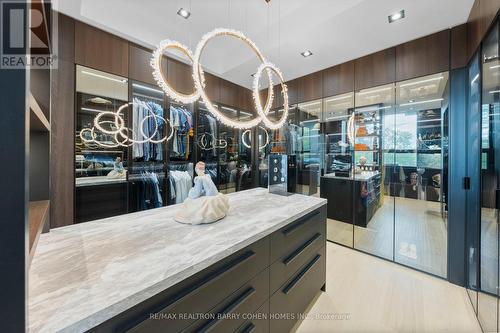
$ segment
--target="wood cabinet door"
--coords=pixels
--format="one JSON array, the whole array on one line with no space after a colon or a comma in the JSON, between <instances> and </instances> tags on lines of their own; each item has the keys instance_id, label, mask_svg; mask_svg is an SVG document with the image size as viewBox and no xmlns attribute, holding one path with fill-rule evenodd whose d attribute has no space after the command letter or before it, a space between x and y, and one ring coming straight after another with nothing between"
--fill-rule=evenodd
<instances>
[{"instance_id":1,"label":"wood cabinet door","mask_svg":"<svg viewBox=\"0 0 500 333\"><path fill-rule=\"evenodd\" d=\"M323 72L323 97L332 96L350 92L354 90L354 61L349 62L345 63L325 69Z\"/></svg>"},{"instance_id":2,"label":"wood cabinet door","mask_svg":"<svg viewBox=\"0 0 500 333\"><path fill-rule=\"evenodd\" d=\"M298 103L298 80L300 79L295 79L293 80L287 81L286 83L288 90L289 105L291 106Z\"/></svg>"},{"instance_id":3,"label":"wood cabinet door","mask_svg":"<svg viewBox=\"0 0 500 333\"><path fill-rule=\"evenodd\" d=\"M317 99L322 98L323 89L322 84L322 71L316 72L305 76L298 79L298 103Z\"/></svg>"},{"instance_id":4,"label":"wood cabinet door","mask_svg":"<svg viewBox=\"0 0 500 333\"><path fill-rule=\"evenodd\" d=\"M396 46L396 80L400 81L422 76L433 74L449 70L450 64L450 31L449 29Z\"/></svg>"},{"instance_id":5,"label":"wood cabinet door","mask_svg":"<svg viewBox=\"0 0 500 333\"><path fill-rule=\"evenodd\" d=\"M75 21L75 62L81 65L100 70L117 75L128 77L129 57L128 41L122 39L118 37L78 21Z\"/></svg>"},{"instance_id":6,"label":"wood cabinet door","mask_svg":"<svg viewBox=\"0 0 500 333\"><path fill-rule=\"evenodd\" d=\"M192 67L189 65L181 62L174 59L168 58L167 62L168 66L167 71L167 77L169 82L174 89L181 93L186 94L190 94L195 91L193 78L192 77Z\"/></svg>"},{"instance_id":7,"label":"wood cabinet door","mask_svg":"<svg viewBox=\"0 0 500 333\"><path fill-rule=\"evenodd\" d=\"M374 53L355 60L355 89L358 90L395 82L395 48L390 48L385 50Z\"/></svg>"},{"instance_id":8,"label":"wood cabinet door","mask_svg":"<svg viewBox=\"0 0 500 333\"><path fill-rule=\"evenodd\" d=\"M462 24L451 29L451 33L450 40L451 38L450 61L450 69L454 69L461 68L466 66L468 61L467 54L467 24Z\"/></svg>"},{"instance_id":9,"label":"wood cabinet door","mask_svg":"<svg viewBox=\"0 0 500 333\"><path fill-rule=\"evenodd\" d=\"M129 50L129 59L130 63L129 68L129 77L135 80L151 84L156 84L155 80L152 74L152 68L150 65L150 60L152 56L152 51L130 43ZM164 73L166 74L167 68L167 61L165 58L162 62L163 68Z\"/></svg>"},{"instance_id":10,"label":"wood cabinet door","mask_svg":"<svg viewBox=\"0 0 500 333\"><path fill-rule=\"evenodd\" d=\"M221 79L218 77L209 73L205 73L205 90L207 95L212 102L216 103L220 102L220 91Z\"/></svg>"},{"instance_id":11,"label":"wood cabinet door","mask_svg":"<svg viewBox=\"0 0 500 333\"><path fill-rule=\"evenodd\" d=\"M235 84L229 81L222 79L221 78L221 83L220 87L221 87L220 95L221 103L230 106L234 106L235 108L238 104L238 86Z\"/></svg>"},{"instance_id":12,"label":"wood cabinet door","mask_svg":"<svg viewBox=\"0 0 500 333\"><path fill-rule=\"evenodd\" d=\"M247 88L240 86L238 86L238 108L239 108L246 111L253 112L255 108L254 109L253 102L253 95L251 90ZM261 102L264 103L266 102Z\"/></svg>"},{"instance_id":13,"label":"wood cabinet door","mask_svg":"<svg viewBox=\"0 0 500 333\"><path fill-rule=\"evenodd\" d=\"M475 0L468 18L467 27L467 39L468 59L470 59L476 50L480 43L483 35L481 28L481 24L480 5L479 1Z\"/></svg>"}]
</instances>

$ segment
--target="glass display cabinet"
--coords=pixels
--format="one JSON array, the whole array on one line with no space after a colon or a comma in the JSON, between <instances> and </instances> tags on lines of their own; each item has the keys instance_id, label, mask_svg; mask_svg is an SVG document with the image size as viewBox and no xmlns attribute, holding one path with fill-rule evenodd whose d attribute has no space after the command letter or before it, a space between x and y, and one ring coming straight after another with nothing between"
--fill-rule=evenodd
<instances>
[{"instance_id":1,"label":"glass display cabinet","mask_svg":"<svg viewBox=\"0 0 500 333\"><path fill-rule=\"evenodd\" d=\"M394 112L395 90L395 84L390 84L372 88L360 90L355 93L355 108L354 113L351 117L351 125L347 127L352 139L354 152L352 177L353 181L352 190L353 199L352 203L354 230L354 247L366 252L393 260L392 238L394 223L393 215L394 201L388 199L392 186L390 175L394 175L391 154L394 150L395 136Z\"/></svg>"},{"instance_id":2,"label":"glass display cabinet","mask_svg":"<svg viewBox=\"0 0 500 333\"><path fill-rule=\"evenodd\" d=\"M113 114L122 106L128 104L128 80L118 76L77 65L76 73L75 160L75 222L82 222L124 213L128 212L128 175L131 152L130 148L119 144L117 137L111 133L117 129L117 120ZM124 126L129 127L131 122L130 113L124 111L121 118ZM118 173L114 172L117 168L123 171Z\"/></svg>"},{"instance_id":3,"label":"glass display cabinet","mask_svg":"<svg viewBox=\"0 0 500 333\"><path fill-rule=\"evenodd\" d=\"M211 113L207 109L202 101L198 101L197 104L196 138L197 161L202 161L205 163L206 171L211 177L215 185L218 184L218 153L220 149L225 149L227 146L227 142L223 140L219 139L219 123Z\"/></svg>"},{"instance_id":4,"label":"glass display cabinet","mask_svg":"<svg viewBox=\"0 0 500 333\"><path fill-rule=\"evenodd\" d=\"M166 205L168 200L167 185L167 141L155 143L151 142L136 143L131 146L131 154L128 180L129 190L129 212L131 212L160 207ZM131 134L136 141L144 141L143 133L147 138L151 137L156 141L160 141L170 134L170 126L165 121L168 117L165 111L165 97L163 91L150 85L138 82L131 82L131 107L127 110L132 113ZM159 117L153 119L153 114Z\"/></svg>"},{"instance_id":5,"label":"glass display cabinet","mask_svg":"<svg viewBox=\"0 0 500 333\"><path fill-rule=\"evenodd\" d=\"M296 127L292 125L291 131L298 130L297 150L298 180L298 185L297 189L298 193L309 195L315 195L318 191L320 173L323 163L324 154L322 153L323 141L321 133L322 99L310 102L298 104L296 113L297 119Z\"/></svg>"},{"instance_id":6,"label":"glass display cabinet","mask_svg":"<svg viewBox=\"0 0 500 333\"><path fill-rule=\"evenodd\" d=\"M223 124L219 124L219 140L222 140L227 143L226 149L219 152L218 157L220 179L219 177L218 189L222 193L230 193L236 191L237 181L237 177L242 164L240 161L239 153L240 147L240 138L241 136L238 129ZM229 107L220 105L219 108L226 116L232 119L238 119L239 115L236 109Z\"/></svg>"}]
</instances>

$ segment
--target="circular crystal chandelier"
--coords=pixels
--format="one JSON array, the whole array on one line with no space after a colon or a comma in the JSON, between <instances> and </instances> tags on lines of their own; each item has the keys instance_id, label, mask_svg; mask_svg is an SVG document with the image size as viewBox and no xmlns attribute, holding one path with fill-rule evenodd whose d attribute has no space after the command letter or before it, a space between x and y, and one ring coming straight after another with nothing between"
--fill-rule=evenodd
<instances>
[{"instance_id":1,"label":"circular crystal chandelier","mask_svg":"<svg viewBox=\"0 0 500 333\"><path fill-rule=\"evenodd\" d=\"M172 125L168 120L161 116L156 114L151 108L147 107L148 115L143 118L140 123L139 128L140 133L136 133L133 129L126 127L123 113L125 109L135 104L132 102L121 105L116 112L110 111L101 111L94 119L93 127L89 128L83 128L79 134L81 141L87 144L96 144L101 147L108 148L125 147L129 147L135 144L151 143L156 144L168 141L172 138L174 131ZM160 125L169 123L169 135L156 139L160 133ZM145 134L144 129L146 122L152 119L155 128L149 136ZM99 132L113 138L111 140L103 140L98 137ZM104 117L110 117L114 120L100 120Z\"/></svg>"},{"instance_id":2,"label":"circular crystal chandelier","mask_svg":"<svg viewBox=\"0 0 500 333\"><path fill-rule=\"evenodd\" d=\"M189 104L201 98L209 112L225 125L240 129L248 129L254 127L263 122L265 126L271 129L277 129L283 126L287 118L289 109L287 88L282 74L278 67L266 60L254 42L239 31L225 28L217 28L205 34L197 45L194 55L187 47L178 42L166 39L160 42L151 59L150 64L153 69L153 76L158 84L168 96L178 102ZM205 90L205 76L200 61L203 51L209 41L219 36L224 37L231 37L240 40L250 47L261 63L253 80L253 102L258 114L255 118L245 121L238 121L228 117L218 110L209 98ZM161 68L161 61L164 51L169 48L177 49L187 56L192 62L192 75L194 82L195 92L189 95L183 94L177 91L167 82ZM284 103L284 111L282 116L279 121L275 122L271 121L267 116L271 107L274 98L272 74L274 71L280 82ZM263 108L259 93L259 80L264 70L267 76L269 85L265 106Z\"/></svg>"}]
</instances>

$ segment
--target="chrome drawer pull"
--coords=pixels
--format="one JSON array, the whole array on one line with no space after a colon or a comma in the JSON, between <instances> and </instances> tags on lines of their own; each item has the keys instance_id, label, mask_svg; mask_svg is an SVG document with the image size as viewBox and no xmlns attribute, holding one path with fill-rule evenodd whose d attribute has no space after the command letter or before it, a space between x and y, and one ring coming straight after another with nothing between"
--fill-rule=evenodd
<instances>
[{"instance_id":1,"label":"chrome drawer pull","mask_svg":"<svg viewBox=\"0 0 500 333\"><path fill-rule=\"evenodd\" d=\"M317 210L313 212L304 216L292 225L286 229L282 231L285 236L289 236L290 235L296 231L307 222L309 221L309 219L319 214L320 212L321 211Z\"/></svg>"},{"instance_id":2,"label":"chrome drawer pull","mask_svg":"<svg viewBox=\"0 0 500 333\"><path fill-rule=\"evenodd\" d=\"M315 257L295 278L281 291L285 294L289 294L300 281L305 274L310 270L321 257L318 253Z\"/></svg>"},{"instance_id":3,"label":"chrome drawer pull","mask_svg":"<svg viewBox=\"0 0 500 333\"><path fill-rule=\"evenodd\" d=\"M312 245L315 241L321 237L321 233L316 233L314 236L296 250L293 253L283 260L283 264L288 265L291 263L298 257L303 253L304 253L307 248Z\"/></svg>"},{"instance_id":4,"label":"chrome drawer pull","mask_svg":"<svg viewBox=\"0 0 500 333\"><path fill-rule=\"evenodd\" d=\"M224 309L220 312L221 314L226 315L230 314L236 310L236 309L256 292L255 288L251 287L250 287L235 300L232 302ZM201 333L207 333L213 330L222 319L218 317L218 319L213 320L208 323L197 332ZM221 316L224 317L226 316Z\"/></svg>"}]
</instances>

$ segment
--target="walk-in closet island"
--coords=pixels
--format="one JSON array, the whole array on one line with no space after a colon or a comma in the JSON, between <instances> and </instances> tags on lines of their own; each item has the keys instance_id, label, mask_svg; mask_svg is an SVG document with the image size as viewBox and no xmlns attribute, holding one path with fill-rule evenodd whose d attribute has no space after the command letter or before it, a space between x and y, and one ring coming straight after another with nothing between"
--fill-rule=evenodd
<instances>
[{"instance_id":1,"label":"walk-in closet island","mask_svg":"<svg viewBox=\"0 0 500 333\"><path fill-rule=\"evenodd\" d=\"M230 209L225 218L215 223L195 226L177 223L173 218L182 205L175 205L62 227L41 235L29 273L29 331L44 332L165 332L196 331L208 329L213 332L245 331L254 328L256 332L287 332L294 326L315 296L326 286L326 200L298 194L283 196L268 193L267 189L258 188L228 194ZM279 317L282 313L293 314L285 318Z\"/></svg>"}]
</instances>

